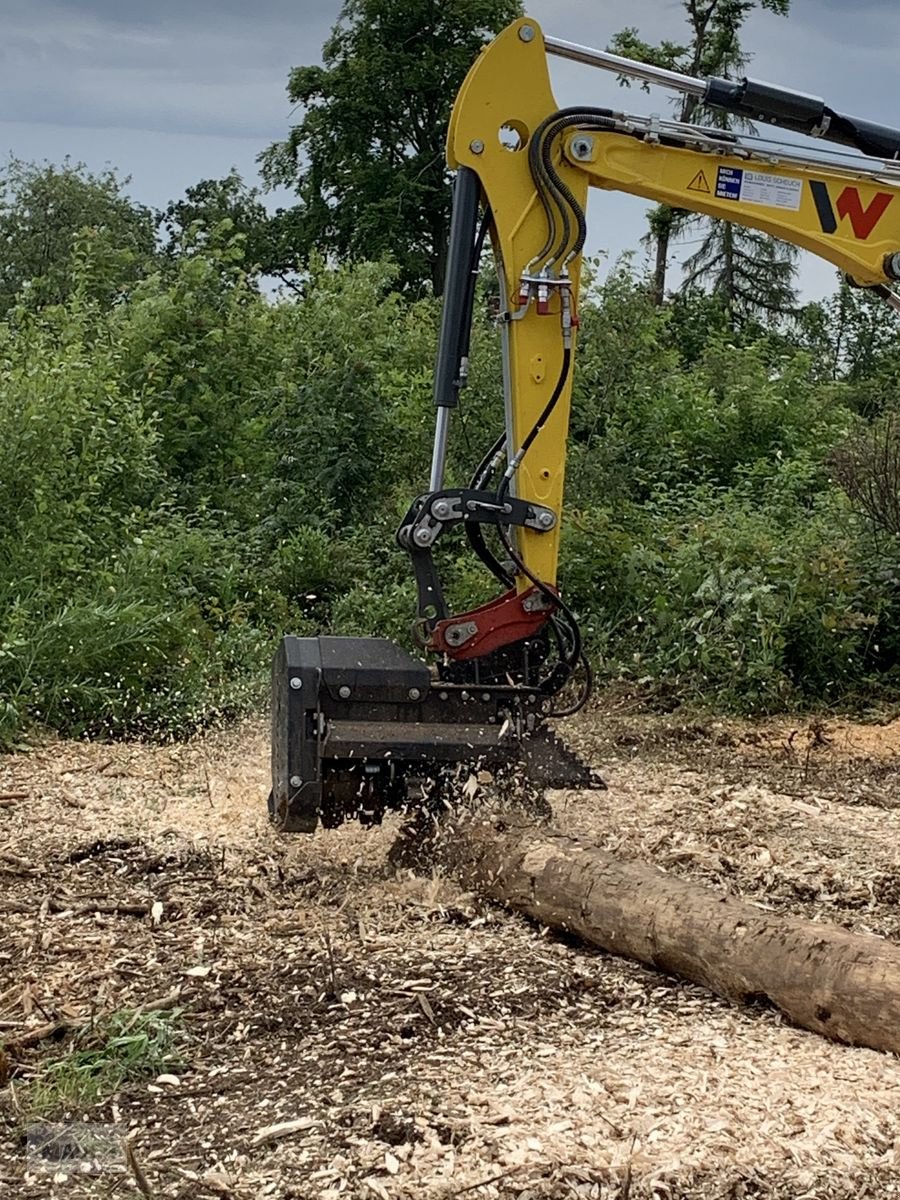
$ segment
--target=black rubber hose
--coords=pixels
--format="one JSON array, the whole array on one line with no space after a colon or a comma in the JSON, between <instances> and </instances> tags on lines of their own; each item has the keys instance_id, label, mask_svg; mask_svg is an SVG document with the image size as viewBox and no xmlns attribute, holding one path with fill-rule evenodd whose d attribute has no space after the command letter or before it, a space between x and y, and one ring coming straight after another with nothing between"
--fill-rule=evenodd
<instances>
[{"instance_id":1,"label":"black rubber hose","mask_svg":"<svg viewBox=\"0 0 900 1200\"><path fill-rule=\"evenodd\" d=\"M598 129L613 129L613 111L604 109L589 109L579 106L560 110L544 120L535 132L529 145L529 166L548 221L548 233L544 244L532 261L541 265L556 244L556 257L567 248L570 235L569 213L574 211L579 228L579 236L586 231L582 213L570 190L558 174L552 164L553 143L560 132L569 127L586 124ZM557 242L556 223L548 196L548 191L559 209L563 224L563 237Z\"/></svg>"},{"instance_id":2,"label":"black rubber hose","mask_svg":"<svg viewBox=\"0 0 900 1200\"><path fill-rule=\"evenodd\" d=\"M614 132L615 127L611 110L582 108L574 110L563 110L564 114L547 131L541 146L541 163L545 179L561 209L567 209L575 215L577 230L574 246L569 250L570 227L566 222L563 236L556 245L553 256L554 260L577 254L583 247L587 234L587 228L583 210L576 200L571 190L559 174L552 161L552 144L558 135L568 128L581 127L598 132Z\"/></svg>"},{"instance_id":3,"label":"black rubber hose","mask_svg":"<svg viewBox=\"0 0 900 1200\"><path fill-rule=\"evenodd\" d=\"M572 351L570 347L565 347L561 371L551 396L543 410L525 438L520 448L511 460L500 486L499 495L501 499L506 495L512 477L518 467L518 463L522 461L555 409L561 397L571 371Z\"/></svg>"},{"instance_id":4,"label":"black rubber hose","mask_svg":"<svg viewBox=\"0 0 900 1200\"><path fill-rule=\"evenodd\" d=\"M545 118L534 132L529 142L529 165L548 224L548 233L544 244L532 261L542 260L551 250L556 240L556 221L547 194L548 189L552 194L552 187L548 188L544 173L543 153L547 140L552 141L555 131L548 139L547 134L551 127L558 127L557 131L571 123L573 118L584 113L584 109L580 106L559 110ZM594 110L598 117L607 113L612 117L612 110Z\"/></svg>"},{"instance_id":5,"label":"black rubber hose","mask_svg":"<svg viewBox=\"0 0 900 1200\"><path fill-rule=\"evenodd\" d=\"M475 522L466 522L465 527L467 539L471 548L479 559L491 572L498 581L508 588L514 587L514 580L487 544L482 526ZM494 442L482 459L470 482L470 487L474 490L482 490L487 486L493 473L491 464L506 442L506 436L503 432Z\"/></svg>"}]
</instances>

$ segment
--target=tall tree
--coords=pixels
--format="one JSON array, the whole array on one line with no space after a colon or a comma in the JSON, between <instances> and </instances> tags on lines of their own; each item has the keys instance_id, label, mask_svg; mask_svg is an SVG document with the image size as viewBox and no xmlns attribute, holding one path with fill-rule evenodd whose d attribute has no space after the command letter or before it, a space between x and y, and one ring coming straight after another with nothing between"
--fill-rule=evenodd
<instances>
[{"instance_id":1,"label":"tall tree","mask_svg":"<svg viewBox=\"0 0 900 1200\"><path fill-rule=\"evenodd\" d=\"M259 190L246 184L233 168L229 174L219 179L206 179L186 189L184 197L170 203L158 217L159 231L165 236L164 251L171 259L186 252L195 253L233 245L235 234L243 238L244 266L248 272L277 278L292 287L296 286L295 275L300 265L292 234L296 216L295 210L278 209L271 214L261 200Z\"/></svg>"},{"instance_id":2,"label":"tall tree","mask_svg":"<svg viewBox=\"0 0 900 1200\"><path fill-rule=\"evenodd\" d=\"M841 382L848 404L867 418L875 417L886 409L896 409L900 388L900 318L884 300L870 289L855 287L839 276L838 291L824 300L806 305L798 315L794 330L794 345L799 344L810 356L821 378Z\"/></svg>"},{"instance_id":3,"label":"tall tree","mask_svg":"<svg viewBox=\"0 0 900 1200\"><path fill-rule=\"evenodd\" d=\"M79 239L90 239L93 254L104 261L103 284L107 300L128 287L145 272L155 256L154 220L150 210L132 201L123 191L128 182L109 170L94 175L83 165L66 161L60 166L29 163L12 158L0 175L0 246L4 247L0 265L0 316L20 297L35 306L66 302L74 286Z\"/></svg>"},{"instance_id":4,"label":"tall tree","mask_svg":"<svg viewBox=\"0 0 900 1200\"><path fill-rule=\"evenodd\" d=\"M688 211L660 205L650 212L650 240L656 245L652 292L658 304L664 301L671 243L691 226L701 224L706 230L700 249L686 262L688 284L704 283L723 299L732 318L779 314L792 307L794 296L791 281L797 252L795 248L725 222L697 217ZM750 61L741 46L740 33L751 11L758 8L787 17L791 0L682 0L691 39L687 46L665 41L655 46L643 41L635 28L625 29L613 39L612 47L617 53L697 77L735 77ZM683 96L676 115L681 122L698 122L724 128L736 128L741 122L719 111L704 109L697 96Z\"/></svg>"},{"instance_id":5,"label":"tall tree","mask_svg":"<svg viewBox=\"0 0 900 1200\"><path fill-rule=\"evenodd\" d=\"M400 265L400 283L414 290L427 281L437 295L443 291L450 212L443 143L450 109L460 84L483 42L521 13L521 0L346 0L337 24L323 49L323 65L294 68L288 80L290 102L304 105L304 115L285 140L271 145L261 156L262 172L268 186L293 186L300 198L297 228L301 253L316 249L350 259L373 259L390 252Z\"/></svg>"},{"instance_id":6,"label":"tall tree","mask_svg":"<svg viewBox=\"0 0 900 1200\"><path fill-rule=\"evenodd\" d=\"M182 199L170 202L158 220L160 231L167 236L166 253L173 256L181 252L187 242L197 248L218 247L223 240L229 241L236 232L246 238L248 262L260 265L268 255L264 238L269 215L259 198L258 189L246 186L236 170L232 169L229 174L219 179L205 179L187 188Z\"/></svg>"},{"instance_id":7,"label":"tall tree","mask_svg":"<svg viewBox=\"0 0 900 1200\"><path fill-rule=\"evenodd\" d=\"M698 249L684 261L685 288L705 287L721 301L732 327L747 320L769 323L796 313L797 299L794 281L798 251L796 247L761 232L720 220L691 217L688 223L702 224L707 231Z\"/></svg>"}]
</instances>

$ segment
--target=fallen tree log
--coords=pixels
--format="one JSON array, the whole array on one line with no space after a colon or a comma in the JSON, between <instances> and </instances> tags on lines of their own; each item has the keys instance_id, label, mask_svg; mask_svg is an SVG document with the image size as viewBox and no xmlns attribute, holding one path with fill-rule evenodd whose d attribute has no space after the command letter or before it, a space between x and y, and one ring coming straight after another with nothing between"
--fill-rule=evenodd
<instances>
[{"instance_id":1,"label":"fallen tree log","mask_svg":"<svg viewBox=\"0 0 900 1200\"><path fill-rule=\"evenodd\" d=\"M900 1054L900 947L877 936L854 934L837 927L774 913L635 861L620 861L589 843L540 827L473 818L455 820L440 831L432 846L434 859L449 869L463 885L543 923L609 951L702 985L732 1002L768 1002L797 1025L842 1042Z\"/></svg>"}]
</instances>

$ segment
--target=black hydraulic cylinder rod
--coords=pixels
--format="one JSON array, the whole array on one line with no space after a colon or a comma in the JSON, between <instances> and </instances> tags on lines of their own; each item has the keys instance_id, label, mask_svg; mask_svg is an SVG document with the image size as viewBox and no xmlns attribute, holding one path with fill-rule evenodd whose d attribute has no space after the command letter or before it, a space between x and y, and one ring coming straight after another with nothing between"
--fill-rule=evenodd
<instances>
[{"instance_id":1,"label":"black hydraulic cylinder rod","mask_svg":"<svg viewBox=\"0 0 900 1200\"><path fill-rule=\"evenodd\" d=\"M900 155L900 130L847 115L826 110L830 121L829 130L824 136L829 140L855 147L867 155L885 159L897 159Z\"/></svg>"},{"instance_id":2,"label":"black hydraulic cylinder rod","mask_svg":"<svg viewBox=\"0 0 900 1200\"><path fill-rule=\"evenodd\" d=\"M472 275L472 259L475 241L481 190L478 175L470 168L463 166L458 169L455 181L440 334L434 382L434 404L441 409L458 407L460 384L460 355L467 341L466 321L471 317L470 289L475 285Z\"/></svg>"},{"instance_id":3,"label":"black hydraulic cylinder rod","mask_svg":"<svg viewBox=\"0 0 900 1200\"><path fill-rule=\"evenodd\" d=\"M697 98L704 105L741 115L750 120L767 122L780 127L856 148L868 156L886 159L900 159L900 129L875 123L838 112L827 106L824 99L754 79L731 80L713 77L700 79L591 48L545 37L545 46L548 53L615 72L620 75L659 85Z\"/></svg>"},{"instance_id":4,"label":"black hydraulic cylinder rod","mask_svg":"<svg viewBox=\"0 0 900 1200\"><path fill-rule=\"evenodd\" d=\"M765 121L812 135L821 132L825 124L826 105L823 99L747 78L737 81L713 77L708 80L703 103L756 120Z\"/></svg>"},{"instance_id":5,"label":"black hydraulic cylinder rod","mask_svg":"<svg viewBox=\"0 0 900 1200\"><path fill-rule=\"evenodd\" d=\"M855 148L867 155L887 159L900 157L900 129L882 125L839 113L827 106L823 99L752 79L736 81L711 77L707 82L703 104L741 115L751 120L758 120Z\"/></svg>"}]
</instances>

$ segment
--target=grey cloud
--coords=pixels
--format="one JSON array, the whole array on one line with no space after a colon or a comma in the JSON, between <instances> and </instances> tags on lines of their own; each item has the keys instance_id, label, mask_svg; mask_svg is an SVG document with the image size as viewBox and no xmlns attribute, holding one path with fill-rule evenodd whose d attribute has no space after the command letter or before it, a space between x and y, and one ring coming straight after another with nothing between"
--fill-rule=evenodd
<instances>
[{"instance_id":1,"label":"grey cloud","mask_svg":"<svg viewBox=\"0 0 900 1200\"><path fill-rule=\"evenodd\" d=\"M278 24L287 27L301 28L317 22L323 10L337 15L340 3L318 3L314 0L261 0L257 3L249 3L245 0L123 0L55 0L51 3L36 3L31 0L6 0L11 10L28 13L42 8L45 12L69 15L81 21L93 21L110 26L139 28L160 27L204 27L208 30L214 29L223 22L236 22L248 27Z\"/></svg>"},{"instance_id":2,"label":"grey cloud","mask_svg":"<svg viewBox=\"0 0 900 1200\"><path fill-rule=\"evenodd\" d=\"M284 89L290 66L318 60L322 43L338 11L317 5L315 14L298 20L295 6L280 0L264 0L253 8L240 3L173 5L120 5L59 0L51 5L33 0L14 9L5 23L0 81L0 109L8 119L56 124L202 133L237 137L258 136L263 144L282 133L288 110Z\"/></svg>"}]
</instances>

